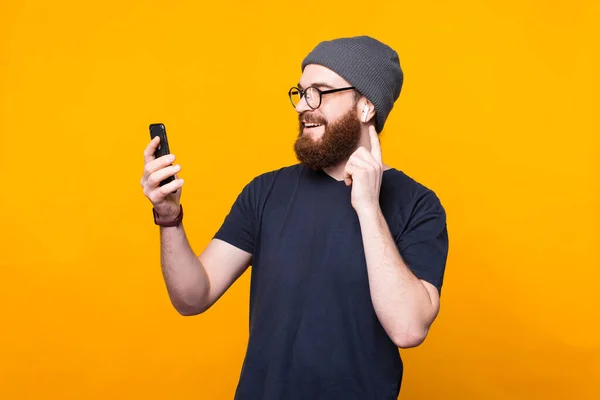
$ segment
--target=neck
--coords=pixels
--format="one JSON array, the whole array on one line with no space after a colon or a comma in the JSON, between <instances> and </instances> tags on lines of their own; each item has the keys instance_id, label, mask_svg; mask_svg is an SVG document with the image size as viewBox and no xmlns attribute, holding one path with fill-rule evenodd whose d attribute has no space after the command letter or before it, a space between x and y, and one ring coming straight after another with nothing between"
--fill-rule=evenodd
<instances>
[{"instance_id":1,"label":"neck","mask_svg":"<svg viewBox=\"0 0 600 400\"><path fill-rule=\"evenodd\" d=\"M328 167L329 168L324 168L323 171L330 176L338 181L342 181L343 180L344 172L347 161L348 160L344 160L344 161L334 166Z\"/></svg>"},{"instance_id":2,"label":"neck","mask_svg":"<svg viewBox=\"0 0 600 400\"><path fill-rule=\"evenodd\" d=\"M344 160L344 161L334 166L323 169L323 171L331 177L338 181L343 181L345 168L347 161L348 160ZM383 171L389 170L391 167L383 163Z\"/></svg>"},{"instance_id":3,"label":"neck","mask_svg":"<svg viewBox=\"0 0 600 400\"><path fill-rule=\"evenodd\" d=\"M344 159L343 161L333 166L329 167L323 169L324 172L333 178L339 181L343 181L345 168L348 161L348 159ZM359 142L357 148L361 147L365 147L369 152L371 151L370 138L368 132L363 131ZM383 171L390 169L391 167L383 163Z\"/></svg>"}]
</instances>

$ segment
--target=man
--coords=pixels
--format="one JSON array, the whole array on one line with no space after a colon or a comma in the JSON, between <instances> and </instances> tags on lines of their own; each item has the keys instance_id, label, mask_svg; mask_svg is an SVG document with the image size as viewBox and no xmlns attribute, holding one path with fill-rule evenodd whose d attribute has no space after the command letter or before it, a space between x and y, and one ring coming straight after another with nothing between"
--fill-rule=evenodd
<instances>
[{"instance_id":1,"label":"man","mask_svg":"<svg viewBox=\"0 0 600 400\"><path fill-rule=\"evenodd\" d=\"M144 192L153 203L156 223L161 225L161 261L168 292L175 308L183 315L201 314L213 304L252 263L249 342L235 398L240 400L373 399L397 399L404 369L398 350L422 344L437 314L448 248L445 211L434 192L383 162L378 137L401 90L403 76L397 53L385 44L367 36L323 41L303 60L301 81L288 94L299 116L300 131L294 147L299 163L257 176L241 192L212 241L198 258L190 249L182 224L183 209L179 202L183 181L177 178L178 166L171 166L174 156L152 157L159 142L153 140L145 150ZM173 174L177 179L160 189L158 182Z\"/></svg>"}]
</instances>

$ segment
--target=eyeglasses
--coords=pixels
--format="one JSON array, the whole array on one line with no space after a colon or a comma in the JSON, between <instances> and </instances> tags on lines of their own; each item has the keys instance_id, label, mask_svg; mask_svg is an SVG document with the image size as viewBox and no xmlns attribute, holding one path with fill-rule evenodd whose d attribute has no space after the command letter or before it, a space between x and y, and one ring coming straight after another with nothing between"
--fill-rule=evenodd
<instances>
[{"instance_id":1,"label":"eyeglasses","mask_svg":"<svg viewBox=\"0 0 600 400\"><path fill-rule=\"evenodd\" d=\"M294 108L298 105L304 95L308 106L312 109L317 109L321 105L322 97L323 95L353 89L356 87L347 87L328 90L321 90L313 86L311 86L303 90L296 87L291 88L288 93L290 100Z\"/></svg>"}]
</instances>

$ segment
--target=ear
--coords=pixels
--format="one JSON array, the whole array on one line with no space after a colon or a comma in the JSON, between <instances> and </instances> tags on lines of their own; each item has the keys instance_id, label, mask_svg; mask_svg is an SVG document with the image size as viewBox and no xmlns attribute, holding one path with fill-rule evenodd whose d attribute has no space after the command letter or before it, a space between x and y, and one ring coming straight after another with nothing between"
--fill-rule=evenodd
<instances>
[{"instance_id":1,"label":"ear","mask_svg":"<svg viewBox=\"0 0 600 400\"><path fill-rule=\"evenodd\" d=\"M365 98L364 97L358 102L359 114L359 118L361 122L366 123L370 121L372 119L375 114L375 109L373 104Z\"/></svg>"}]
</instances>

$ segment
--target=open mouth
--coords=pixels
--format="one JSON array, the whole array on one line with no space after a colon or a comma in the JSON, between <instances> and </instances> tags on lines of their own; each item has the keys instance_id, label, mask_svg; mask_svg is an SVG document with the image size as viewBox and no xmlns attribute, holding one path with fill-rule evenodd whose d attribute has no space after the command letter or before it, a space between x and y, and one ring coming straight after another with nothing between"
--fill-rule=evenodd
<instances>
[{"instance_id":1,"label":"open mouth","mask_svg":"<svg viewBox=\"0 0 600 400\"><path fill-rule=\"evenodd\" d=\"M314 123L303 123L304 129L312 129L317 128L322 126L322 124Z\"/></svg>"}]
</instances>

